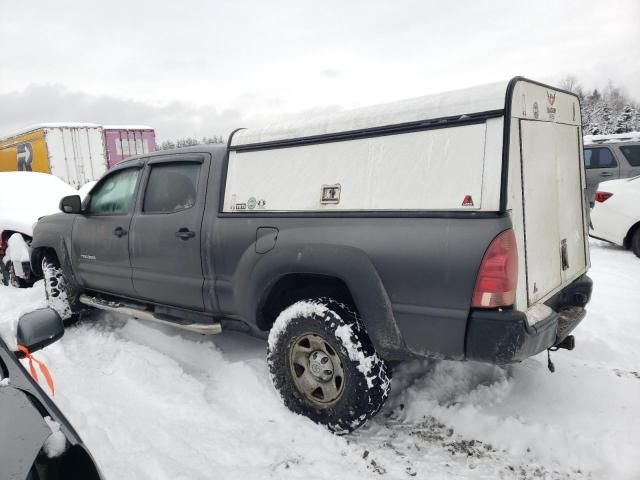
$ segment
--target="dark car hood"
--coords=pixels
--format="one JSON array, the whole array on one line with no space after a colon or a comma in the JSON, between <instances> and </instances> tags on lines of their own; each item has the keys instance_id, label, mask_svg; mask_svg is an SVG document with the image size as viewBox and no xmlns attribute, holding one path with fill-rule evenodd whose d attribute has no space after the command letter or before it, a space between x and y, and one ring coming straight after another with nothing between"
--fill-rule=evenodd
<instances>
[{"instance_id":1,"label":"dark car hood","mask_svg":"<svg viewBox=\"0 0 640 480\"><path fill-rule=\"evenodd\" d=\"M62 455L60 463L64 478L70 480L102 479L99 469L77 433L56 405L43 391L23 367L0 337L0 378L9 378L8 385L0 386L0 479L24 480L45 442L53 432L45 420L46 416L59 425L61 433L66 437L67 449Z\"/></svg>"},{"instance_id":2,"label":"dark car hood","mask_svg":"<svg viewBox=\"0 0 640 480\"><path fill-rule=\"evenodd\" d=\"M24 392L10 386L0 387L0 467L2 478L14 480L25 480L34 462L44 443L52 432L42 416Z\"/></svg>"}]
</instances>

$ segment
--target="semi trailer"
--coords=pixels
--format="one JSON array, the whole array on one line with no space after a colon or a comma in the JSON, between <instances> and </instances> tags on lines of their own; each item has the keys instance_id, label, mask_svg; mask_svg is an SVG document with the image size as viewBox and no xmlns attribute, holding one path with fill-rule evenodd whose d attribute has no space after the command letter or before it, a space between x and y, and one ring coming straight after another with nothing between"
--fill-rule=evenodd
<instances>
[{"instance_id":1,"label":"semi trailer","mask_svg":"<svg viewBox=\"0 0 640 480\"><path fill-rule=\"evenodd\" d=\"M155 151L155 135L153 128L145 126L103 126L91 123L46 123L25 128L0 138L0 171L32 171L53 174L76 188L100 178L108 168L131 156Z\"/></svg>"}]
</instances>

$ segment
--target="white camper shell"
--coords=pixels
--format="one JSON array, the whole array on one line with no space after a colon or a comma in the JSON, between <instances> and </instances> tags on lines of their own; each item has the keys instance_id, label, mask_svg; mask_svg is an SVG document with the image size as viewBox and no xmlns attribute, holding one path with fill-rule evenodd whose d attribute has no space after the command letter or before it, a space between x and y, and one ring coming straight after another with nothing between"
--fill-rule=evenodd
<instances>
[{"instance_id":1,"label":"white camper shell","mask_svg":"<svg viewBox=\"0 0 640 480\"><path fill-rule=\"evenodd\" d=\"M297 215L450 216L471 218L490 215L510 215L517 241L519 270L515 309L527 312L531 324L551 311L542 303L586 272L589 266L580 105L576 95L533 81L517 77L509 81L354 110L320 118L289 122L265 128L240 130L231 135L223 213L272 216L293 214Z\"/></svg>"}]
</instances>

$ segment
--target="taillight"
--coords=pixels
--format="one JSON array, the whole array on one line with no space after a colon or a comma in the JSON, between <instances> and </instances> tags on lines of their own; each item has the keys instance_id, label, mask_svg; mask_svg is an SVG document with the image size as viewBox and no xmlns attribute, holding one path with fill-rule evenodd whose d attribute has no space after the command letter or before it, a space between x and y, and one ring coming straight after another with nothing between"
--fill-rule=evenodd
<instances>
[{"instance_id":1,"label":"taillight","mask_svg":"<svg viewBox=\"0 0 640 480\"><path fill-rule=\"evenodd\" d=\"M610 198L613 194L608 192L598 191L595 196L595 199L596 201L601 203L605 201Z\"/></svg>"},{"instance_id":2,"label":"taillight","mask_svg":"<svg viewBox=\"0 0 640 480\"><path fill-rule=\"evenodd\" d=\"M513 230L509 229L496 236L486 251L479 270L472 299L472 307L479 308L494 308L510 306L514 305L518 273L518 261L516 240Z\"/></svg>"}]
</instances>

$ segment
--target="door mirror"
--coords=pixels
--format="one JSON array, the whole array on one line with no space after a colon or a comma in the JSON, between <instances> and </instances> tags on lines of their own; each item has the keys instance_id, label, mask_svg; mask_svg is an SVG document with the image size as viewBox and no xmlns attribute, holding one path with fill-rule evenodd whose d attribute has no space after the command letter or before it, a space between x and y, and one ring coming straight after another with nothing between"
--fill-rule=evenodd
<instances>
[{"instance_id":1,"label":"door mirror","mask_svg":"<svg viewBox=\"0 0 640 480\"><path fill-rule=\"evenodd\" d=\"M32 353L45 347L53 343L62 337L64 333L64 327L62 319L56 311L50 308L43 308L23 315L19 318L17 329L17 343L25 347Z\"/></svg>"},{"instance_id":2,"label":"door mirror","mask_svg":"<svg viewBox=\"0 0 640 480\"><path fill-rule=\"evenodd\" d=\"M63 197L60 201L59 207L61 211L65 213L74 214L81 213L81 200L79 195L71 195Z\"/></svg>"}]
</instances>

